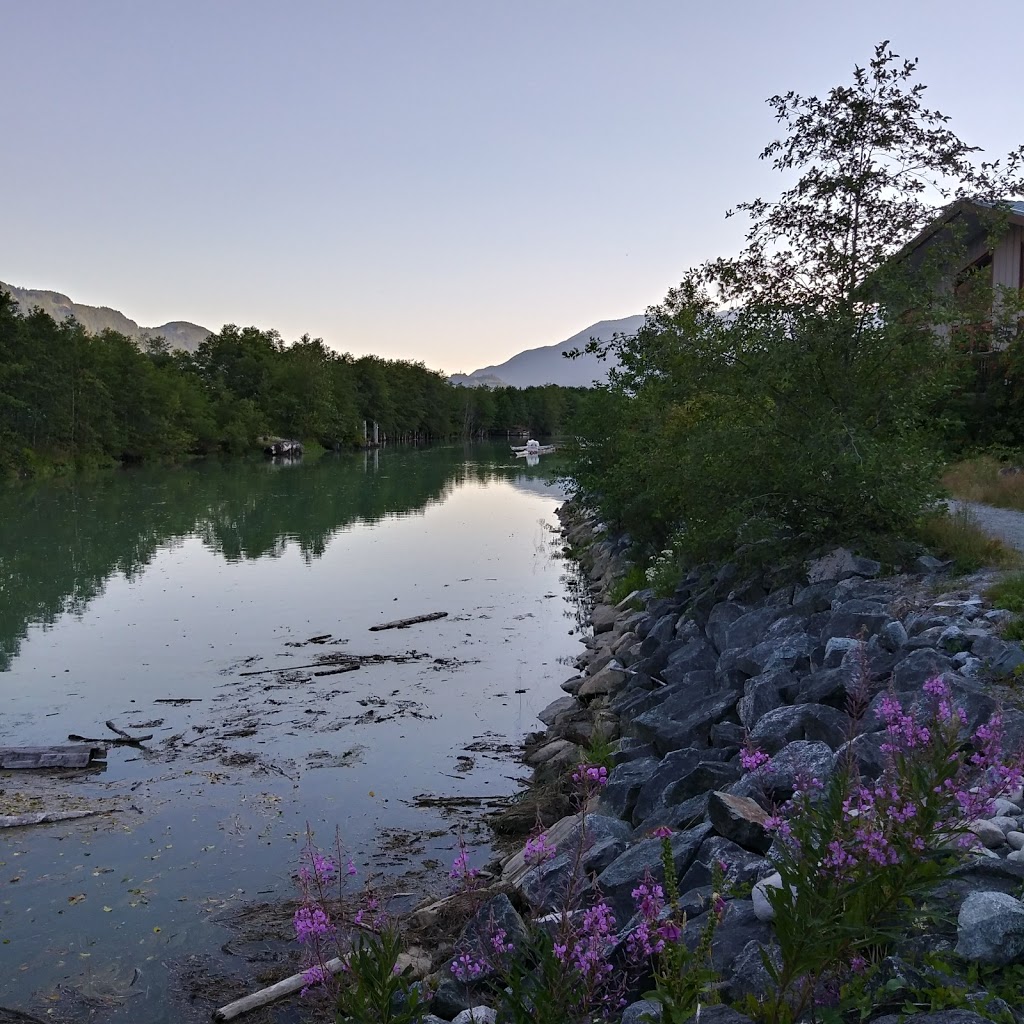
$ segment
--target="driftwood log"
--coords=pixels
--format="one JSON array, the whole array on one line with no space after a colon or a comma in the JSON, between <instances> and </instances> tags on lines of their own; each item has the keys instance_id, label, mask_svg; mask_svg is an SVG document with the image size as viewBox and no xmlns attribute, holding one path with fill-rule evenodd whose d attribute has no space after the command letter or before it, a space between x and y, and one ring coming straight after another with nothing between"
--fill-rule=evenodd
<instances>
[{"instance_id":1,"label":"driftwood log","mask_svg":"<svg viewBox=\"0 0 1024 1024\"><path fill-rule=\"evenodd\" d=\"M300 990L306 985L303 975L299 973L217 1009L213 1014L213 1021L229 1021L250 1011L259 1008ZM337 974L343 969L344 961L340 958L334 958L323 965L333 974Z\"/></svg>"},{"instance_id":2,"label":"driftwood log","mask_svg":"<svg viewBox=\"0 0 1024 1024\"><path fill-rule=\"evenodd\" d=\"M411 625L424 622L432 621L447 617L448 612L435 612L384 623L369 627L369 631L380 631L384 630L405 628Z\"/></svg>"}]
</instances>

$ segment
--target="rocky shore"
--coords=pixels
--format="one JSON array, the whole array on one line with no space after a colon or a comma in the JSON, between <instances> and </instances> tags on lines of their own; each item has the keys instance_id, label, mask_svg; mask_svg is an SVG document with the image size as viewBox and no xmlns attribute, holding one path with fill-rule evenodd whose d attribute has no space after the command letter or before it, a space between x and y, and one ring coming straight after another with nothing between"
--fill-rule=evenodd
<instances>
[{"instance_id":1,"label":"rocky shore","mask_svg":"<svg viewBox=\"0 0 1024 1024\"><path fill-rule=\"evenodd\" d=\"M731 886L751 895L730 899L715 936L712 957L726 1003L761 993L770 982L760 951L773 945L772 910L764 889L780 880L768 855L772 837L765 830L766 806L787 800L800 776L826 779L851 752L866 780L882 771L884 729L878 705L889 692L906 703L918 697L926 680L942 676L973 732L1000 708L1007 745L1024 745L1024 712L1014 706L1016 669L1024 664L1024 650L998 635L1011 613L985 604L992 574L951 580L936 559L919 558L912 573L883 577L881 564L839 549L805 563L798 573L746 573L733 563L693 570L668 598L637 592L614 606L601 602L623 570L629 541L604 536L599 524L567 507L562 511L566 540L584 552L596 603L576 674L561 685L567 693L540 714L547 731L532 738L525 756L540 783L579 763L595 734L615 744L607 784L583 812L566 816L545 831L559 853L532 867L520 852L504 861L500 882L537 916L557 910L570 872L582 865L584 881L614 909L621 942L633 913L632 891L648 876L662 881L661 842L651 831L667 825L679 890L695 936L707 912L714 864L725 863ZM1016 898L1024 885L1024 793L1014 792L997 801L996 816L971 823L980 844L934 896L951 923L923 936L907 937L907 961L893 954L884 965L889 977L911 977L910 953L937 949L986 966L1024 960L1024 905ZM982 992L964 992L964 1005L984 1009L985 1017L965 1008L920 1014L914 1019L931 1024L967 1024L995 1017L1024 1022L1024 1010ZM498 920L510 936L523 931L523 922L506 895L499 895L479 912L455 947L466 946L482 920ZM473 992L443 979L432 1007L439 1020L468 1021ZM739 762L747 743L771 755L770 769L756 784ZM867 709L854 720L847 712L849 688L867 681ZM748 1018L727 1007L714 1007L714 1024L742 1024ZM659 1008L639 1001L623 1011L623 1024ZM585 850L573 856L573 838L586 830ZM875 1016L876 1024L895 1024L895 1016Z\"/></svg>"}]
</instances>

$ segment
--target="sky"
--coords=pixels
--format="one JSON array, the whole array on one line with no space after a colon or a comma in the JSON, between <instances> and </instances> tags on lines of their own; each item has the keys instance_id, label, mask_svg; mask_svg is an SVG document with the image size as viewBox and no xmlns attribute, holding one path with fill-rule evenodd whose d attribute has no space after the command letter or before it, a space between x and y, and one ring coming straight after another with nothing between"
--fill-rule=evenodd
<instances>
[{"instance_id":1,"label":"sky","mask_svg":"<svg viewBox=\"0 0 1024 1024\"><path fill-rule=\"evenodd\" d=\"M684 0L47 0L0 0L2 139L0 143L0 279L16 286L60 290L77 302L114 307L146 327L183 319L217 330L226 322L277 329L288 342L307 332L339 350L421 361L445 372L470 372L530 348L557 343L599 320L630 316L661 300L688 267L740 249L744 225L723 215L737 201L778 192L779 178L757 155L778 133L765 99L778 92L823 93L870 59L875 43L886 38L900 55L919 58L930 105L950 115L956 132L994 157L1024 142L1019 0L991 0L972 14L948 0L735 0L713 3Z\"/></svg>"}]
</instances>

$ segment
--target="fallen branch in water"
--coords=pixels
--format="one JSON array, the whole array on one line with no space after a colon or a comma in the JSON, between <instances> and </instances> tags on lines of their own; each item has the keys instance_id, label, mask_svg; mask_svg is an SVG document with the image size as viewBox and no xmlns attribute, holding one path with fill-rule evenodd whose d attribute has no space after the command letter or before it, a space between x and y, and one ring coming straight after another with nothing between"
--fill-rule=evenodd
<instances>
[{"instance_id":1,"label":"fallen branch in water","mask_svg":"<svg viewBox=\"0 0 1024 1024\"><path fill-rule=\"evenodd\" d=\"M75 734L69 734L68 739L80 743L101 743L109 745L124 745L139 746L145 741L154 739L152 733L139 736L133 736L116 726L110 719L104 722L110 730L117 734L117 738L104 738L86 737Z\"/></svg>"},{"instance_id":2,"label":"fallen branch in water","mask_svg":"<svg viewBox=\"0 0 1024 1024\"><path fill-rule=\"evenodd\" d=\"M303 974L299 973L224 1006L214 1012L212 1017L216 1021L229 1021L252 1010L257 1009L302 989L308 983L303 979ZM338 974L346 966L341 958L335 958L323 964L331 974Z\"/></svg>"},{"instance_id":3,"label":"fallen branch in water","mask_svg":"<svg viewBox=\"0 0 1024 1024\"><path fill-rule=\"evenodd\" d=\"M369 627L369 631L379 631L392 629L405 628L411 625L424 622L432 621L447 617L448 612L435 612L393 621Z\"/></svg>"}]
</instances>

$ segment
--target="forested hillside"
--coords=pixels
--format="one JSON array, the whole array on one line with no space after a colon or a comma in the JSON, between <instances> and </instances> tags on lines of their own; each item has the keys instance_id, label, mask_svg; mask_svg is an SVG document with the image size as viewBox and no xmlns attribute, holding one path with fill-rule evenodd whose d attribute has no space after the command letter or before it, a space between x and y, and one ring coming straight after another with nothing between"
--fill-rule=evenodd
<instances>
[{"instance_id":1,"label":"forested hillside","mask_svg":"<svg viewBox=\"0 0 1024 1024\"><path fill-rule=\"evenodd\" d=\"M194 353L173 352L157 340L141 351L130 337L110 330L93 335L72 318L59 323L40 309L23 316L8 293L0 291L0 475L29 475L46 467L122 461L170 460L219 452L242 453L257 445L261 435L283 435L330 447L362 444L364 420L378 423L383 436L392 441L472 436L523 428L540 435L562 430L574 414L583 390L554 387L486 390L455 387L423 364L336 353L319 340L306 337L287 345L275 331L229 325L206 339Z\"/></svg>"}]
</instances>

